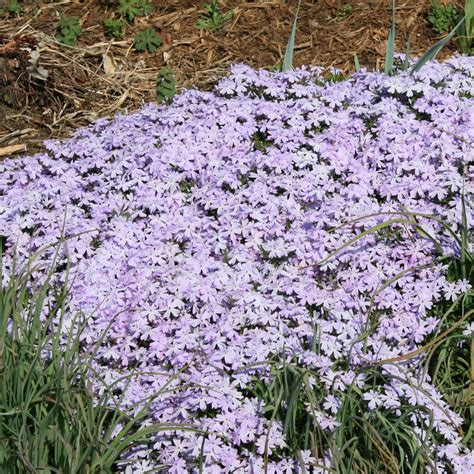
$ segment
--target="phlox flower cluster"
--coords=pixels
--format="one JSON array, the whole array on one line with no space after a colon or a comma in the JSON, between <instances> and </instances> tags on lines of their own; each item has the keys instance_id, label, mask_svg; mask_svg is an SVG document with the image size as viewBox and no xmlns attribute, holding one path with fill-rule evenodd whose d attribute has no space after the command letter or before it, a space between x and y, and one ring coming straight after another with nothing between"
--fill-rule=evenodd
<instances>
[{"instance_id":1,"label":"phlox flower cluster","mask_svg":"<svg viewBox=\"0 0 474 474\"><path fill-rule=\"evenodd\" d=\"M438 303L455 300L470 288L467 280L448 281L446 261L440 260L440 249L426 235L435 235L445 255L456 255L460 250L445 226L458 233L464 194L468 222L472 222L472 170L474 134L474 58L457 57L443 63L432 62L413 77L401 73L392 77L364 70L341 82L323 80L322 68L306 68L284 73L259 72L240 64L210 92L184 91L169 106L146 105L137 113L100 120L64 141L47 141L44 154L0 162L0 233L6 248L4 265L8 270L15 247L21 259L65 236L55 277L58 284L65 279L67 261L71 291L68 311L89 316L83 344L94 344L106 330L95 364L107 383L127 372L137 372L130 383L122 382L124 409L166 387L151 405L150 421L191 423L207 433L179 432L157 434L150 449L128 472L143 472L163 464L170 473L196 472L201 454L204 473L264 472L264 451L268 454L267 473L299 472L298 464L289 453L281 422L270 423L264 402L253 389L254 380L269 381L269 360L289 355L318 375L313 382L324 394L316 420L327 434L337 428L341 393L354 383L363 393L366 410L383 410L398 415L404 406L424 408L412 420L415 432L424 433L430 413L438 441L431 452L438 471L474 472L474 459L462 446L459 431L462 422L419 369L420 358L382 366L383 384L369 383L365 368L420 348L439 329ZM300 453L308 472L320 472L331 463L331 450L318 460L310 450ZM54 251L51 247L41 258L49 260ZM378 230L354 239L378 224ZM401 274L393 283L383 288L384 282Z\"/></svg>"}]
</instances>

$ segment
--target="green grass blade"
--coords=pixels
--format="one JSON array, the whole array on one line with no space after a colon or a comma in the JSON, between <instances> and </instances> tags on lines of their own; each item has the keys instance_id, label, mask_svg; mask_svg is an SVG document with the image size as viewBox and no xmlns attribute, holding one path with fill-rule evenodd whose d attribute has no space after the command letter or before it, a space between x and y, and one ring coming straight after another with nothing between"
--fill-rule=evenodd
<instances>
[{"instance_id":1,"label":"green grass blade","mask_svg":"<svg viewBox=\"0 0 474 474\"><path fill-rule=\"evenodd\" d=\"M287 71L291 69L293 65L294 47L298 17L301 3L301 0L299 0L291 32L288 42L283 62L282 67L282 71Z\"/></svg>"},{"instance_id":2,"label":"green grass blade","mask_svg":"<svg viewBox=\"0 0 474 474\"><path fill-rule=\"evenodd\" d=\"M393 224L402 224L413 225L413 221L406 219L399 218L401 219L394 219L388 220L376 225L371 227L355 236L332 252L326 257L324 259L317 263L318 267L323 265L332 258L341 252L341 251L350 246L354 243L360 240L366 236L376 232L380 230Z\"/></svg>"},{"instance_id":3,"label":"green grass blade","mask_svg":"<svg viewBox=\"0 0 474 474\"><path fill-rule=\"evenodd\" d=\"M98 465L102 468L111 469L118 456L134 443L138 441L139 442L156 433L166 431L185 431L199 433L203 432L190 424L170 423L158 423L142 428L131 434L130 433L131 426L136 422L132 420L119 432L114 440L109 445L105 454Z\"/></svg>"},{"instance_id":4,"label":"green grass blade","mask_svg":"<svg viewBox=\"0 0 474 474\"><path fill-rule=\"evenodd\" d=\"M463 185L463 191L461 197L462 210L461 233L461 253L460 257L461 261L461 275L463 279L467 279L467 261L470 259L468 241L468 226L467 219L466 206L464 192L464 182Z\"/></svg>"}]
</instances>

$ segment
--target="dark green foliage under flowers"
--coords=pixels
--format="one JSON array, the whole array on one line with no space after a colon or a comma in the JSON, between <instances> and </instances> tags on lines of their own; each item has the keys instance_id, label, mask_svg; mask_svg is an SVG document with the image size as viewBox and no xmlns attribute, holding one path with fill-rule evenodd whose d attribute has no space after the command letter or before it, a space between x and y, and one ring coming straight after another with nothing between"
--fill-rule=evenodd
<instances>
[{"instance_id":1,"label":"dark green foliage under flowers","mask_svg":"<svg viewBox=\"0 0 474 474\"><path fill-rule=\"evenodd\" d=\"M347 78L344 74L337 72L339 73L330 73L324 78L329 82L335 83L345 81Z\"/></svg>"},{"instance_id":2,"label":"dark green foliage under flowers","mask_svg":"<svg viewBox=\"0 0 474 474\"><path fill-rule=\"evenodd\" d=\"M161 46L163 42L162 38L159 36L154 28L147 28L136 35L134 39L134 46L137 51L143 51L154 52L157 48Z\"/></svg>"},{"instance_id":3,"label":"dark green foliage under flowers","mask_svg":"<svg viewBox=\"0 0 474 474\"><path fill-rule=\"evenodd\" d=\"M147 450L150 435L163 430L192 429L189 425L155 424L142 428L141 423L147 418L149 405L155 398L140 401L142 407L132 418L117 407L121 397L113 395L116 383L105 385L103 395L95 397L90 384L92 380L99 380L91 365L105 334L99 335L96 344L86 352L81 341L81 335L87 322L81 314L72 318L70 329L65 329L64 322L67 316L68 283L58 287L52 283L52 277L56 271L56 253L44 283L33 288L34 276L39 268L35 255L23 266L14 263L9 280L3 279L3 241L0 250L0 282L5 282L0 290L0 473L16 474L59 473L77 474L117 472L117 464L130 449L142 446ZM138 374L132 372L120 380L130 380ZM166 385L157 395L166 391Z\"/></svg>"},{"instance_id":4,"label":"dark green foliage under flowers","mask_svg":"<svg viewBox=\"0 0 474 474\"><path fill-rule=\"evenodd\" d=\"M406 403L400 405L398 414L382 405L370 409L364 396L368 387L380 393L391 380L381 369L386 365L417 356L423 357L422 374L429 375L432 382L440 391L451 409L459 414L465 422L460 429L463 444L469 448L474 440L474 337L464 328L474 317L474 293L471 289L455 301L438 304L432 311L434 316L441 321L436 335L416 352L357 369L366 377L362 389L354 383L345 386L344 391L333 388L331 394L340 401L335 418L336 424L331 431L323 430L318 418L324 411L322 404L328 395L317 371L302 367L295 356L284 354L260 364L270 366L268 377L255 376L248 391L263 402L264 410L270 423L277 422L282 424L287 445L280 454L292 457L304 467L301 457L301 450L309 450L315 458L323 458L329 449L332 457L330 472L343 474L355 472L374 473L423 473L432 467L433 448L440 440L436 432L433 415L427 408ZM449 262L448 281L466 280L474 287L474 258L468 247L473 234L469 229L463 199L463 215L458 232L443 224L460 250L451 256L440 253L440 259ZM316 325L309 349L320 356L318 330ZM433 241L442 253L441 244L416 224L416 215L406 214L413 219L416 230ZM376 313L371 315L372 322L366 329L363 338L369 337L378 323ZM426 426L422 435L413 428L413 416ZM272 461L275 450L270 455L265 448L264 462ZM388 286L404 275L400 274L388 281ZM422 386L412 387L423 393ZM344 245L332 254L334 255L343 250ZM331 370L345 369L332 365ZM369 232L379 232L377 226Z\"/></svg>"},{"instance_id":5,"label":"dark green foliage under flowers","mask_svg":"<svg viewBox=\"0 0 474 474\"><path fill-rule=\"evenodd\" d=\"M469 447L474 441L474 382L471 378L471 371L474 366L474 354L473 335L455 329L431 348L427 357L426 369L430 374L434 383L438 388L453 410L463 418L464 422L462 429L463 443ZM447 332L461 320L472 318L473 298L471 294L462 299L453 309L443 321L443 330Z\"/></svg>"},{"instance_id":6,"label":"dark green foliage under flowers","mask_svg":"<svg viewBox=\"0 0 474 474\"><path fill-rule=\"evenodd\" d=\"M225 13L224 14L220 12L219 7L217 0L212 0L210 4L204 4L203 8L205 12L201 14L196 24L196 28L204 30L212 30L210 31L218 30L222 28L225 22L231 19L233 15L233 11L231 10Z\"/></svg>"},{"instance_id":7,"label":"dark green foliage under flowers","mask_svg":"<svg viewBox=\"0 0 474 474\"><path fill-rule=\"evenodd\" d=\"M106 34L115 38L124 38L124 26L125 26L123 21L119 19L110 18L106 18L103 23L104 29Z\"/></svg>"},{"instance_id":8,"label":"dark green foliage under flowers","mask_svg":"<svg viewBox=\"0 0 474 474\"><path fill-rule=\"evenodd\" d=\"M156 87L156 98L157 102L165 102L169 101L173 98L176 93L176 83L173 72L171 68L165 67L159 70L157 78Z\"/></svg>"},{"instance_id":9,"label":"dark green foliage under flowers","mask_svg":"<svg viewBox=\"0 0 474 474\"><path fill-rule=\"evenodd\" d=\"M427 358L426 369L430 374L434 383L449 403L453 410L460 414L464 421L463 430L463 443L469 447L474 441L474 335L458 329L464 321L468 322L474 320L474 292L471 290L451 305L437 308L442 323L439 332L444 333L445 337L431 346ZM448 280L455 281L462 279L467 280L474 289L474 256L469 250L468 242L472 241L473 232L468 226L463 199L463 220L461 224L461 235L459 243L460 251L460 258L452 258L448 273Z\"/></svg>"},{"instance_id":10,"label":"dark green foliage under flowers","mask_svg":"<svg viewBox=\"0 0 474 474\"><path fill-rule=\"evenodd\" d=\"M256 131L252 137L252 139L254 146L254 150L262 151L263 152L267 151L268 148L273 145L273 142L268 139L268 135L264 132L260 131Z\"/></svg>"},{"instance_id":11,"label":"dark green foliage under flowers","mask_svg":"<svg viewBox=\"0 0 474 474\"><path fill-rule=\"evenodd\" d=\"M277 421L282 424L287 446L282 449L284 455L291 456L304 467L301 457L301 451L309 450L315 458L323 458L329 448L333 452L332 467L327 471L342 474L357 472L374 473L391 472L398 473L402 472L423 473L429 464L430 454L430 443L433 439L432 427L428 426L423 438L413 429L410 417L420 415L422 409L414 407L406 407L400 416L395 415L393 411L381 407L374 410L368 410L367 403L363 398L364 393L354 384L347 386L344 391L335 390L333 394L342 401L336 416L337 425L331 433L321 429L318 417L323 410L322 403L326 395L316 372L300 367L294 358L287 361L283 358L278 362L272 362L269 381L265 382L257 375L253 380L251 394L264 402L264 410L270 423ZM374 387L382 386L388 381L376 367L365 371ZM270 456L265 449L264 458L265 463L273 459L274 451Z\"/></svg>"},{"instance_id":12,"label":"dark green foliage under flowers","mask_svg":"<svg viewBox=\"0 0 474 474\"><path fill-rule=\"evenodd\" d=\"M65 15L61 15L58 25L58 29L59 33L55 36L60 42L66 45L74 45L77 39L77 37L81 35L82 31L79 19L76 17L72 17Z\"/></svg>"}]
</instances>

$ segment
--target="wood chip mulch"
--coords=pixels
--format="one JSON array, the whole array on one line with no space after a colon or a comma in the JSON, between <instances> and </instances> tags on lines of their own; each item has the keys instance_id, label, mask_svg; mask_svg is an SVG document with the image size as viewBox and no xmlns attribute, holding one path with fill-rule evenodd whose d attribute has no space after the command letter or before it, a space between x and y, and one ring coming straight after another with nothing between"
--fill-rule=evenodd
<instances>
[{"instance_id":1,"label":"wood chip mulch","mask_svg":"<svg viewBox=\"0 0 474 474\"><path fill-rule=\"evenodd\" d=\"M282 61L297 6L297 0L247 1L224 0L219 3L222 12L233 10L233 18L219 31L202 31L195 27L205 1L171 0L150 0L154 11L147 17L138 18L127 26L124 39L118 40L105 36L102 23L104 18L112 16L118 7L113 0L66 0L51 2L24 0L21 4L23 9L20 15L0 14L0 157L10 154L41 151L43 139L69 137L77 127L86 125L101 117L109 117L120 111L135 111L145 102L154 100L157 73L164 65L173 69L179 90L192 87L208 90L222 77L226 75L231 64L244 62L256 68L271 68ZM361 65L370 69L381 69L391 20L391 0L346 1L342 0L302 0L296 40L294 65L317 65L340 68L346 74L354 70L354 53L358 56ZM412 56L422 55L439 37L428 27L426 19L432 0L398 0L397 5L397 51L404 51L408 40ZM64 46L55 39L59 14L79 17L83 32L75 46ZM139 53L133 49L133 38L138 31L154 26L165 42L155 53ZM440 53L439 58L449 57L457 51L454 41ZM8 1L0 0L0 8ZM465 2L458 0L460 7Z\"/></svg>"}]
</instances>

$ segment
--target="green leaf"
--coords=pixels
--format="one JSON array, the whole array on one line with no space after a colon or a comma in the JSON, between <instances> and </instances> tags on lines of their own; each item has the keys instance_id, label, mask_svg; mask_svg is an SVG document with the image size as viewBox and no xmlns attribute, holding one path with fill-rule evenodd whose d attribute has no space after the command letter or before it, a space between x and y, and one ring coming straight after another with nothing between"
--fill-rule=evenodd
<instances>
[{"instance_id":1,"label":"green leaf","mask_svg":"<svg viewBox=\"0 0 474 474\"><path fill-rule=\"evenodd\" d=\"M137 2L138 6L141 10L141 16L145 16L149 15L152 11L152 5L146 0L138 0Z\"/></svg>"},{"instance_id":2,"label":"green leaf","mask_svg":"<svg viewBox=\"0 0 474 474\"><path fill-rule=\"evenodd\" d=\"M472 37L474 34L474 0L466 0L465 3L464 11L465 17L465 28L467 36Z\"/></svg>"},{"instance_id":3,"label":"green leaf","mask_svg":"<svg viewBox=\"0 0 474 474\"><path fill-rule=\"evenodd\" d=\"M152 8L150 4L145 0L119 0L119 6L118 10L119 14L125 17L128 21L132 22L136 17L141 16L145 16L151 13Z\"/></svg>"},{"instance_id":4,"label":"green leaf","mask_svg":"<svg viewBox=\"0 0 474 474\"><path fill-rule=\"evenodd\" d=\"M357 54L354 54L354 59L355 71L357 72L361 71L359 70L361 69L359 60Z\"/></svg>"},{"instance_id":5,"label":"green leaf","mask_svg":"<svg viewBox=\"0 0 474 474\"><path fill-rule=\"evenodd\" d=\"M20 4L19 5L18 0L10 0L8 4L7 9L10 13L14 13L18 14L21 12L22 8Z\"/></svg>"},{"instance_id":6,"label":"green leaf","mask_svg":"<svg viewBox=\"0 0 474 474\"><path fill-rule=\"evenodd\" d=\"M464 54L473 54L474 50L474 0L466 0L465 5L464 14L465 12L465 20L461 26L459 30L460 38L458 38L458 42L461 50Z\"/></svg>"},{"instance_id":7,"label":"green leaf","mask_svg":"<svg viewBox=\"0 0 474 474\"><path fill-rule=\"evenodd\" d=\"M79 19L76 17L70 17L66 15L62 15L58 23L58 27L62 30L66 30L77 36L81 35L81 28Z\"/></svg>"},{"instance_id":8,"label":"green leaf","mask_svg":"<svg viewBox=\"0 0 474 474\"><path fill-rule=\"evenodd\" d=\"M158 74L156 88L156 100L159 102L164 102L168 101L172 99L176 93L176 82L172 70L166 67L160 70Z\"/></svg>"},{"instance_id":9,"label":"green leaf","mask_svg":"<svg viewBox=\"0 0 474 474\"><path fill-rule=\"evenodd\" d=\"M227 12L222 16L222 22L224 22L230 20L233 16L233 11L231 10Z\"/></svg>"},{"instance_id":10,"label":"green leaf","mask_svg":"<svg viewBox=\"0 0 474 474\"><path fill-rule=\"evenodd\" d=\"M290 36L288 42L284 58L282 67L282 71L286 71L291 69L293 64L294 50L294 45L296 33L297 24L299 13L301 2L301 0L299 0Z\"/></svg>"},{"instance_id":11,"label":"green leaf","mask_svg":"<svg viewBox=\"0 0 474 474\"><path fill-rule=\"evenodd\" d=\"M232 18L234 12L231 10L222 15L219 9L217 0L212 0L211 4L204 4L203 9L206 13L201 14L196 23L196 28L203 30L216 30L221 29L224 23Z\"/></svg>"},{"instance_id":12,"label":"green leaf","mask_svg":"<svg viewBox=\"0 0 474 474\"><path fill-rule=\"evenodd\" d=\"M465 15L453 29L450 33L443 38L437 42L430 48L425 52L413 67L410 72L410 76L411 75L418 71L428 62L434 59L439 52L454 36L459 27L462 25L465 19Z\"/></svg>"},{"instance_id":13,"label":"green leaf","mask_svg":"<svg viewBox=\"0 0 474 474\"><path fill-rule=\"evenodd\" d=\"M349 3L345 3L339 10L337 16L339 19L343 19L346 18L351 15L353 11L353 6Z\"/></svg>"},{"instance_id":14,"label":"green leaf","mask_svg":"<svg viewBox=\"0 0 474 474\"><path fill-rule=\"evenodd\" d=\"M61 15L58 24L58 28L60 33L56 36L58 40L62 43L67 45L71 45L75 44L77 37L81 35L82 30L79 19L76 17L70 17L66 15Z\"/></svg>"},{"instance_id":15,"label":"green leaf","mask_svg":"<svg viewBox=\"0 0 474 474\"><path fill-rule=\"evenodd\" d=\"M196 24L196 28L204 30L211 29L210 26L209 20L207 19L198 19L197 23Z\"/></svg>"},{"instance_id":16,"label":"green leaf","mask_svg":"<svg viewBox=\"0 0 474 474\"><path fill-rule=\"evenodd\" d=\"M67 33L57 35L56 37L60 43L64 44L65 45L71 46L75 44L77 37L72 33L68 31Z\"/></svg>"},{"instance_id":17,"label":"green leaf","mask_svg":"<svg viewBox=\"0 0 474 474\"><path fill-rule=\"evenodd\" d=\"M124 33L123 29L124 25L123 21L119 19L107 18L103 20L104 29L106 33L106 34L116 38L122 38L124 37Z\"/></svg>"},{"instance_id":18,"label":"green leaf","mask_svg":"<svg viewBox=\"0 0 474 474\"><path fill-rule=\"evenodd\" d=\"M456 23L460 15L458 8L454 4L441 5L437 2L433 2L433 4L430 10L427 18L433 30L438 33L441 34L448 32Z\"/></svg>"},{"instance_id":19,"label":"green leaf","mask_svg":"<svg viewBox=\"0 0 474 474\"><path fill-rule=\"evenodd\" d=\"M135 36L134 41L134 46L137 51L145 51L154 52L157 48L161 46L163 42L161 37L157 35L155 28L149 28L142 31Z\"/></svg>"},{"instance_id":20,"label":"green leaf","mask_svg":"<svg viewBox=\"0 0 474 474\"><path fill-rule=\"evenodd\" d=\"M386 50L384 72L388 75L392 75L393 71L393 66L395 43L396 27L395 12L396 4L395 0L392 0L392 21L390 33L388 38Z\"/></svg>"}]
</instances>

